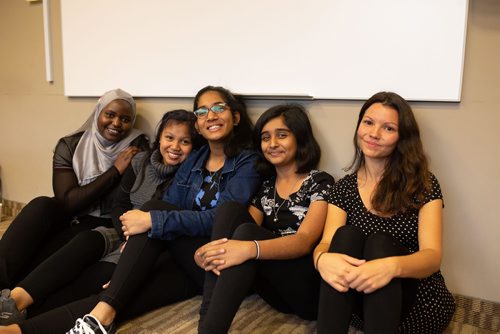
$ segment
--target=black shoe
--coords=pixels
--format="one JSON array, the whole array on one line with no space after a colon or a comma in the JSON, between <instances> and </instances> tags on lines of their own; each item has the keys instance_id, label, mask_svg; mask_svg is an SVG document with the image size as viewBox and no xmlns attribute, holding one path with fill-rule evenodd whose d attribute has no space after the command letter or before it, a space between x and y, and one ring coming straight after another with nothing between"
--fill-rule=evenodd
<instances>
[{"instance_id":1,"label":"black shoe","mask_svg":"<svg viewBox=\"0 0 500 334\"><path fill-rule=\"evenodd\" d=\"M26 318L26 310L20 311L17 308L15 301L11 298L9 289L3 289L0 294L0 326L6 326L12 324L21 324Z\"/></svg>"}]
</instances>

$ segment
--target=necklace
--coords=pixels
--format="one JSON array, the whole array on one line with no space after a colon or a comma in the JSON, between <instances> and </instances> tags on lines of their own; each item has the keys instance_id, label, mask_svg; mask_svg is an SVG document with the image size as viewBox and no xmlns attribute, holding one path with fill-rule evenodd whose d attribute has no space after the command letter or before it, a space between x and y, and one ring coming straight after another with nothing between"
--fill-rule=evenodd
<instances>
[{"instance_id":1,"label":"necklace","mask_svg":"<svg viewBox=\"0 0 500 334\"><path fill-rule=\"evenodd\" d=\"M213 171L215 172L208 171L210 176L210 182L214 182L214 177L217 175L218 171Z\"/></svg>"},{"instance_id":2,"label":"necklace","mask_svg":"<svg viewBox=\"0 0 500 334\"><path fill-rule=\"evenodd\" d=\"M208 173L210 178L208 182L211 183L211 188L215 186L218 190L219 188L219 184L221 179L222 173L221 174L222 169L222 168L214 172L207 170Z\"/></svg>"},{"instance_id":3,"label":"necklace","mask_svg":"<svg viewBox=\"0 0 500 334\"><path fill-rule=\"evenodd\" d=\"M292 191L297 184L300 179L300 176L294 183L291 187L289 191L288 197L279 205L277 209L275 209L276 202L277 184L275 180L274 194L273 199L274 203L272 207L272 209L274 216L273 220L275 223L278 222L278 213L281 208L284 204L286 202L290 199L290 194L291 196Z\"/></svg>"}]
</instances>

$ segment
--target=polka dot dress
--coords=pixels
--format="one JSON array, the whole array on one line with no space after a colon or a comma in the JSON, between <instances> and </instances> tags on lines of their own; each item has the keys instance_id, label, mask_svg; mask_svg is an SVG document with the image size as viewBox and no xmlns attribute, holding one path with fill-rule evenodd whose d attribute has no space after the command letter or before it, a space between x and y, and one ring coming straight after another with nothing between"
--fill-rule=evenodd
<instances>
[{"instance_id":1,"label":"polka dot dress","mask_svg":"<svg viewBox=\"0 0 500 334\"><path fill-rule=\"evenodd\" d=\"M412 253L418 251L418 210L411 210L405 213L387 217L380 217L369 212L364 205L359 194L356 173L345 176L335 184L329 202L347 212L347 225L353 225L362 229L367 236L377 232L384 232L389 233L397 239ZM419 280L415 304L413 306L407 317L403 319L400 327L401 333L414 333L418 334L429 333L442 333L449 323L454 313L455 305L453 297L446 287L443 277L439 271L426 278ZM436 199L443 199L439 183L435 176L431 174L432 186L431 193L425 195L424 204ZM362 321L353 316L353 326L362 327Z\"/></svg>"}]
</instances>

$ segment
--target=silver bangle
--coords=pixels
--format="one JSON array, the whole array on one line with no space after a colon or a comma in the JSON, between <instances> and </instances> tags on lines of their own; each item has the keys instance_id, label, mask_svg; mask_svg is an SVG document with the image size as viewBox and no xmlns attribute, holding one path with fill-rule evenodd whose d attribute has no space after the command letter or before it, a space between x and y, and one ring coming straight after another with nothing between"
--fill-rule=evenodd
<instances>
[{"instance_id":1,"label":"silver bangle","mask_svg":"<svg viewBox=\"0 0 500 334\"><path fill-rule=\"evenodd\" d=\"M258 260L260 257L260 246L257 240L253 240L256 246L256 255L255 259Z\"/></svg>"}]
</instances>

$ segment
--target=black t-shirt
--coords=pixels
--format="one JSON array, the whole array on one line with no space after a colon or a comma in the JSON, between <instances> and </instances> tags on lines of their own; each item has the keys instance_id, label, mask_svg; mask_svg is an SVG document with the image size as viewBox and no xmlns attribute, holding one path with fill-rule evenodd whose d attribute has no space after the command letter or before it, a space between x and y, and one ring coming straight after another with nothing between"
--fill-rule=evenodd
<instances>
[{"instance_id":1,"label":"black t-shirt","mask_svg":"<svg viewBox=\"0 0 500 334\"><path fill-rule=\"evenodd\" d=\"M300 188L297 192L290 194L289 198L285 199L280 198L275 189L275 177L264 181L257 194L252 201L252 205L264 213L264 221L262 226L282 236L296 233L302 221L306 215L310 204L315 201L326 201L333 186L334 180L332 176L324 171L312 170L304 180Z\"/></svg>"},{"instance_id":2,"label":"black t-shirt","mask_svg":"<svg viewBox=\"0 0 500 334\"><path fill-rule=\"evenodd\" d=\"M203 183L200 190L195 199L193 206L193 210L202 211L215 208L217 205L218 200L220 196L219 187L220 180L222 172L222 168L214 172L210 172L206 169L203 170Z\"/></svg>"}]
</instances>

